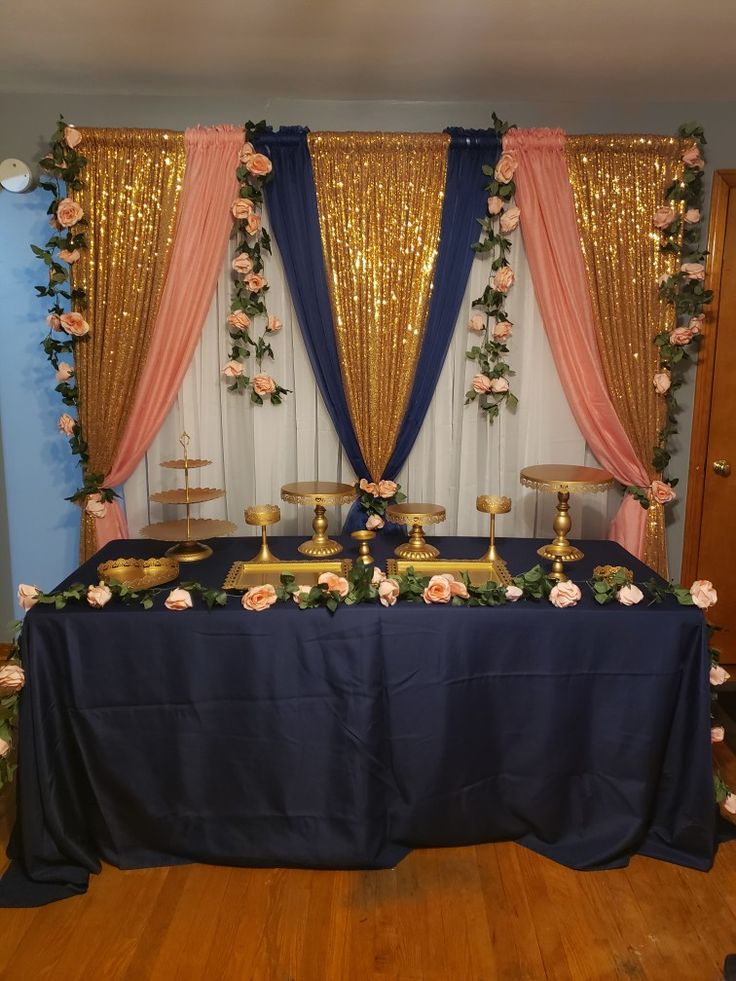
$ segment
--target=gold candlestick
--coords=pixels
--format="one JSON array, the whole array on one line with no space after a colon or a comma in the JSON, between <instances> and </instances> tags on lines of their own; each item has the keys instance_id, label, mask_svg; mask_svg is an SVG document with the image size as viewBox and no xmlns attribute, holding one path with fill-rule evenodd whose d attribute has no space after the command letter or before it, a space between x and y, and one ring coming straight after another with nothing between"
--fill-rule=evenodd
<instances>
[{"instance_id":1,"label":"gold candlestick","mask_svg":"<svg viewBox=\"0 0 736 981\"><path fill-rule=\"evenodd\" d=\"M374 558L370 552L369 542L376 537L375 531L367 530L358 530L351 533L351 537L359 543L358 556L357 562L367 565L374 563Z\"/></svg>"},{"instance_id":2,"label":"gold candlestick","mask_svg":"<svg viewBox=\"0 0 736 981\"><path fill-rule=\"evenodd\" d=\"M309 556L324 557L335 555L342 551L342 545L326 536L328 524L325 514L325 505L337 505L352 502L356 495L355 487L349 484L314 481L303 481L284 485L281 489L281 500L300 505L309 504L314 506L315 515L312 526L314 531L312 538L298 545L298 551Z\"/></svg>"},{"instance_id":3,"label":"gold candlestick","mask_svg":"<svg viewBox=\"0 0 736 981\"><path fill-rule=\"evenodd\" d=\"M494 563L500 559L495 544L495 519L497 514L502 514L511 512L512 502L510 498L503 496L481 495L476 498L476 510L490 514L489 549L480 557L480 561Z\"/></svg>"},{"instance_id":4,"label":"gold candlestick","mask_svg":"<svg viewBox=\"0 0 736 981\"><path fill-rule=\"evenodd\" d=\"M447 516L444 507L433 504L402 503L389 506L386 510L386 515L390 521L398 524L411 525L409 541L397 547L394 551L395 555L403 559L419 561L432 559L440 555L439 550L434 546L427 543L424 537L423 525L443 522Z\"/></svg>"},{"instance_id":5,"label":"gold candlestick","mask_svg":"<svg viewBox=\"0 0 736 981\"><path fill-rule=\"evenodd\" d=\"M272 553L268 544L267 535L267 526L279 522L281 515L278 505L266 504L249 506L244 512L246 524L261 527L261 546L256 556L249 561L253 563L271 563L280 561Z\"/></svg>"}]
</instances>

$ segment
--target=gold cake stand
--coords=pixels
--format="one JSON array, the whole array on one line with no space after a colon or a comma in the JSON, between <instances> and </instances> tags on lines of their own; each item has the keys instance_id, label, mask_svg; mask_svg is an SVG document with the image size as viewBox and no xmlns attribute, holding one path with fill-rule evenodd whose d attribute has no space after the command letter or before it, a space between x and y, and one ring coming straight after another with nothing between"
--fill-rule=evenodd
<instances>
[{"instance_id":1,"label":"gold cake stand","mask_svg":"<svg viewBox=\"0 0 736 981\"><path fill-rule=\"evenodd\" d=\"M325 514L326 506L335 506L352 502L357 494L354 485L334 482L312 481L303 481L283 485L281 489L281 497L285 502L301 505L313 505L315 514L312 527L314 531L312 538L298 545L298 552L315 557L326 557L338 554L342 551L342 545L326 536L328 524Z\"/></svg>"},{"instance_id":2,"label":"gold cake stand","mask_svg":"<svg viewBox=\"0 0 736 981\"><path fill-rule=\"evenodd\" d=\"M571 493L596 493L605 491L615 482L612 474L602 469L571 465L537 465L522 469L520 477L521 484L538 491L557 493L558 500L553 527L556 536L551 543L540 548L537 553L541 557L552 561L551 578L565 582L568 578L564 570L564 564L579 561L585 554L570 543L567 537L572 523L569 514L569 497Z\"/></svg>"},{"instance_id":3,"label":"gold cake stand","mask_svg":"<svg viewBox=\"0 0 736 981\"><path fill-rule=\"evenodd\" d=\"M437 548L427 543L424 537L423 525L428 524L434 524L444 522L446 518L445 509L439 505L419 503L401 503L389 506L386 510L386 514L390 522L405 525L411 525L409 541L397 547L394 551L395 555L403 559L420 561L435 558L440 554Z\"/></svg>"},{"instance_id":4,"label":"gold cake stand","mask_svg":"<svg viewBox=\"0 0 736 981\"><path fill-rule=\"evenodd\" d=\"M504 496L482 495L476 498L476 509L480 512L490 514L489 547L480 560L491 563L500 559L495 544L495 519L497 514L505 514L511 511L512 503L511 498Z\"/></svg>"},{"instance_id":5,"label":"gold cake stand","mask_svg":"<svg viewBox=\"0 0 736 981\"><path fill-rule=\"evenodd\" d=\"M376 537L376 532L364 529L355 531L351 533L351 537L358 543L358 563L366 565L374 564L374 558L370 551L370 541Z\"/></svg>"},{"instance_id":6,"label":"gold cake stand","mask_svg":"<svg viewBox=\"0 0 736 981\"><path fill-rule=\"evenodd\" d=\"M273 563L279 561L272 553L268 544L267 535L267 527L280 521L281 515L279 506L271 504L255 505L246 508L244 513L246 525L261 526L261 546L256 556L249 563Z\"/></svg>"}]
</instances>

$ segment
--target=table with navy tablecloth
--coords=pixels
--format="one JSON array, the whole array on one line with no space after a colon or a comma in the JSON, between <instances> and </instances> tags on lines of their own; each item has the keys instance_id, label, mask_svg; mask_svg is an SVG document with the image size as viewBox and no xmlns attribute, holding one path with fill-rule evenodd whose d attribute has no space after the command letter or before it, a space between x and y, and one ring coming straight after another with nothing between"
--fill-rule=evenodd
<instances>
[{"instance_id":1,"label":"table with navy tablecloth","mask_svg":"<svg viewBox=\"0 0 736 981\"><path fill-rule=\"evenodd\" d=\"M167 611L163 591L149 611L112 602L103 609L37 606L26 616L23 639L27 683L20 706L18 818L10 848L14 861L0 886L0 905L35 905L83 891L102 860L126 869L196 862L249 866L361 869L392 867L413 848L512 840L575 869L622 867L637 853L705 870L713 863L715 830L710 743L709 655L703 613L669 599L659 605L597 606L584 582L596 564L624 564L643 582L653 573L613 542L580 542L586 557L568 570L584 591L576 607L559 610L544 600L481 608L401 602L389 609L375 603L302 611L293 603L280 603L264 612L246 612L234 597L225 608ZM181 577L220 587L232 563L255 554L257 539L214 540L212 557L181 569ZM163 554L162 542L113 541L66 581L95 582L97 564L112 558ZM512 575L537 563L535 540L498 540ZM488 545L482 539L432 538L445 556L478 556ZM284 559L296 555L297 538L273 538L273 551ZM385 536L372 545L381 566L400 538ZM347 538L344 555L355 557L356 544Z\"/></svg>"}]
</instances>

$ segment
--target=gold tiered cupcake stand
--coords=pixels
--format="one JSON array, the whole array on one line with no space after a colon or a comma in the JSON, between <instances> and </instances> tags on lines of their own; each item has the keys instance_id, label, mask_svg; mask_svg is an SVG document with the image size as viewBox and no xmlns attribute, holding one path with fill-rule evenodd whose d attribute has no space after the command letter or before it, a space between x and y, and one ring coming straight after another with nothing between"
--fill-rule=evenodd
<instances>
[{"instance_id":1,"label":"gold tiered cupcake stand","mask_svg":"<svg viewBox=\"0 0 736 981\"><path fill-rule=\"evenodd\" d=\"M212 547L196 539L207 539L229 535L238 529L233 522L217 519L192 518L190 506L222 498L226 493L222 489L190 487L189 471L209 465L212 461L188 458L189 435L184 433L180 439L184 452L183 459L163 461L161 467L184 471L184 487L150 494L150 500L161 504L182 505L186 506L186 516L180 519L152 523L141 529L141 534L150 538L177 543L166 551L166 555L176 558L180 562L190 562L204 559L212 554Z\"/></svg>"},{"instance_id":2,"label":"gold tiered cupcake stand","mask_svg":"<svg viewBox=\"0 0 736 981\"><path fill-rule=\"evenodd\" d=\"M301 505L313 505L315 514L313 525L314 534L312 538L298 545L298 552L313 557L328 557L338 554L343 550L341 545L327 536L328 523L325 514L326 506L335 506L352 502L356 495L356 488L352 484L318 481L302 481L283 485L281 489L281 497L285 502Z\"/></svg>"},{"instance_id":3,"label":"gold tiered cupcake stand","mask_svg":"<svg viewBox=\"0 0 736 981\"><path fill-rule=\"evenodd\" d=\"M440 553L438 549L426 542L424 535L424 525L444 522L446 518L445 508L435 504L413 503L401 503L389 506L386 510L387 518L393 523L411 526L409 541L399 546L394 550L394 554L401 559L409 561L425 561L438 557Z\"/></svg>"}]
</instances>

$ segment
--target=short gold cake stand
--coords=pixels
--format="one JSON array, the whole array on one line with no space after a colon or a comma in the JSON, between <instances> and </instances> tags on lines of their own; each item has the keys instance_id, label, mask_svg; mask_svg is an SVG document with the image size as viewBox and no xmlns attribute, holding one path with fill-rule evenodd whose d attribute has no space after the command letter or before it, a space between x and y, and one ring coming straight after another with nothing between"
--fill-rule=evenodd
<instances>
[{"instance_id":1,"label":"short gold cake stand","mask_svg":"<svg viewBox=\"0 0 736 981\"><path fill-rule=\"evenodd\" d=\"M369 542L376 537L376 532L364 529L355 531L351 533L351 537L358 543L358 563L366 565L374 564L374 558L370 551L370 547Z\"/></svg>"},{"instance_id":2,"label":"short gold cake stand","mask_svg":"<svg viewBox=\"0 0 736 981\"><path fill-rule=\"evenodd\" d=\"M261 546L256 556L250 560L250 564L263 563L271 563L280 561L273 554L270 549L267 538L267 527L280 521L281 515L279 506L271 504L255 505L246 508L244 513L246 525L261 526Z\"/></svg>"},{"instance_id":3,"label":"short gold cake stand","mask_svg":"<svg viewBox=\"0 0 736 981\"><path fill-rule=\"evenodd\" d=\"M302 481L283 485L281 489L281 499L289 503L314 506L315 515L313 523L314 534L312 538L300 544L297 550L303 554L315 557L328 557L342 552L342 545L326 536L328 524L325 514L325 506L336 506L352 502L356 495L356 488L350 484L316 481Z\"/></svg>"},{"instance_id":4,"label":"short gold cake stand","mask_svg":"<svg viewBox=\"0 0 736 981\"><path fill-rule=\"evenodd\" d=\"M558 493L557 513L553 522L555 537L551 543L540 548L537 553L541 557L552 561L550 578L565 582L568 578L564 570L564 564L579 561L584 553L570 543L567 537L572 523L569 514L569 497L571 493L596 493L608 490L614 481L612 474L602 469L570 465L537 465L522 469L519 479L523 485L538 491Z\"/></svg>"},{"instance_id":5,"label":"short gold cake stand","mask_svg":"<svg viewBox=\"0 0 736 981\"><path fill-rule=\"evenodd\" d=\"M435 558L440 554L438 549L425 541L423 528L424 524L434 524L444 522L446 518L445 509L439 505L419 503L402 503L389 506L386 510L386 515L391 522L404 525L411 525L409 541L397 547L394 551L395 555L405 560L424 561Z\"/></svg>"},{"instance_id":6,"label":"short gold cake stand","mask_svg":"<svg viewBox=\"0 0 736 981\"><path fill-rule=\"evenodd\" d=\"M476 498L476 509L483 513L488 513L490 517L489 549L480 557L480 561L494 563L500 560L500 556L497 551L495 543L495 520L497 515L511 512L512 502L509 497L488 495L481 495Z\"/></svg>"}]
</instances>

